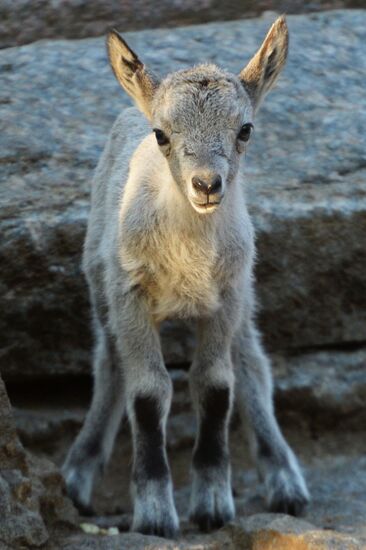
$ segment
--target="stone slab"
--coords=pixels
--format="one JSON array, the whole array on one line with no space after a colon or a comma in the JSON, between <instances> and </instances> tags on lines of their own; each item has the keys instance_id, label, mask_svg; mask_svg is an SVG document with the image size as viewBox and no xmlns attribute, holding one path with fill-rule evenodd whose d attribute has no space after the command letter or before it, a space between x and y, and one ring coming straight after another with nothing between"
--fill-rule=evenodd
<instances>
[{"instance_id":1,"label":"stone slab","mask_svg":"<svg viewBox=\"0 0 366 550\"><path fill-rule=\"evenodd\" d=\"M158 3L153 0L84 0L36 0L2 0L0 7L0 47L8 47L31 42L43 38L82 38L101 35L113 26L124 31L148 28L167 27L212 21L232 20L256 16L269 10L274 10L280 13L301 13L326 9L346 7L363 7L362 0L314 0L310 3L299 0L228 0L224 3L219 0L162 0Z\"/></svg>"}]
</instances>

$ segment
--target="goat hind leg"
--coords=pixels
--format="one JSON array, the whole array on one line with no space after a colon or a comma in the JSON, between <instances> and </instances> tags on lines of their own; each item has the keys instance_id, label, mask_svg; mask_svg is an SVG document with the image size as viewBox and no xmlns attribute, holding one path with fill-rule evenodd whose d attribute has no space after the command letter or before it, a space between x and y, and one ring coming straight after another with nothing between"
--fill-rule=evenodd
<instances>
[{"instance_id":1,"label":"goat hind leg","mask_svg":"<svg viewBox=\"0 0 366 550\"><path fill-rule=\"evenodd\" d=\"M249 324L242 328L234 343L234 360L236 364L236 399L241 419L247 428L251 452L256 463L259 474L265 485L267 496L267 503L271 511L299 515L309 500L309 494L297 460L293 452L285 440L278 425L273 409L272 382L270 364L262 349L256 328Z\"/></svg>"},{"instance_id":2,"label":"goat hind leg","mask_svg":"<svg viewBox=\"0 0 366 550\"><path fill-rule=\"evenodd\" d=\"M113 342L107 332L97 320L96 322L96 341L94 357L94 386L92 402L83 426L68 454L62 469L63 475L65 479L68 493L82 514L89 515L93 513L90 504L93 486L96 478L102 473L105 465L109 459L120 423L124 407L124 392L121 368L116 357Z\"/></svg>"}]
</instances>

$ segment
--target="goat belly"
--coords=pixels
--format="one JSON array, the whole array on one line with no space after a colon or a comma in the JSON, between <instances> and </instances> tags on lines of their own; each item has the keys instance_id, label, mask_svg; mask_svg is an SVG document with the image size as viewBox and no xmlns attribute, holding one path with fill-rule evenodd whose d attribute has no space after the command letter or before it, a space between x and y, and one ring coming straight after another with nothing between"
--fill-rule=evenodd
<instances>
[{"instance_id":1,"label":"goat belly","mask_svg":"<svg viewBox=\"0 0 366 550\"><path fill-rule=\"evenodd\" d=\"M154 296L152 304L152 311L154 319L161 321L168 318L191 318L209 315L216 311L219 307L219 302L218 293L211 288L209 292L201 292L200 296L196 296L192 293L188 294L177 288L169 292L165 289L161 289L159 296Z\"/></svg>"}]
</instances>

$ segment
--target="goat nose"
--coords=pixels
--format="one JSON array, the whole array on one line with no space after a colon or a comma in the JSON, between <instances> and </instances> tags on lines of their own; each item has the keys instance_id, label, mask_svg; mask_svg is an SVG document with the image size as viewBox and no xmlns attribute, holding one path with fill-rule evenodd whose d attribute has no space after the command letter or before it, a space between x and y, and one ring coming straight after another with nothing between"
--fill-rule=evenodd
<instances>
[{"instance_id":1,"label":"goat nose","mask_svg":"<svg viewBox=\"0 0 366 550\"><path fill-rule=\"evenodd\" d=\"M220 175L216 175L209 181L205 181L196 176L192 177L192 184L194 189L200 192L204 192L208 195L212 193L216 193L221 190L222 183L222 179Z\"/></svg>"}]
</instances>

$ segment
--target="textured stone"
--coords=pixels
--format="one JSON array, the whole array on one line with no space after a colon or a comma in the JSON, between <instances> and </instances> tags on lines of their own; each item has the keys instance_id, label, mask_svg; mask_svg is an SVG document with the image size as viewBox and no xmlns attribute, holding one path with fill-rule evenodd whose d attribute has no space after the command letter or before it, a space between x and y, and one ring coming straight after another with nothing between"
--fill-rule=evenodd
<instances>
[{"instance_id":1,"label":"textured stone","mask_svg":"<svg viewBox=\"0 0 366 550\"><path fill-rule=\"evenodd\" d=\"M16 434L14 422L12 418L10 405L3 382L0 377L0 514L1 518L0 527L0 543L5 544L15 544L26 543L30 545L39 546L45 543L48 538L46 527L38 509L37 502L32 493L32 485L29 479L29 469L24 450L20 443Z\"/></svg>"},{"instance_id":2,"label":"textured stone","mask_svg":"<svg viewBox=\"0 0 366 550\"><path fill-rule=\"evenodd\" d=\"M9 402L3 382L0 377L0 546L7 545L14 549L19 546L41 547L49 538L48 528L74 525L76 518L76 512L71 503L64 495L64 486L61 476L54 465L47 460L33 457L27 455L17 436Z\"/></svg>"},{"instance_id":3,"label":"textured stone","mask_svg":"<svg viewBox=\"0 0 366 550\"><path fill-rule=\"evenodd\" d=\"M108 536L76 534L60 539L55 547L59 550L119 550L123 548L130 550L261 550L361 550L365 547L363 540L354 536L329 530L320 530L308 522L288 516L269 514L256 514L245 519L238 520L217 532L209 535L194 535L185 528L183 536L177 541L171 541L157 537L140 535L136 533L120 534L116 536Z\"/></svg>"},{"instance_id":4,"label":"textured stone","mask_svg":"<svg viewBox=\"0 0 366 550\"><path fill-rule=\"evenodd\" d=\"M362 0L313 0L309 3L298 0L229 0L224 3L217 0L161 0L158 4L152 0L123 0L70 0L66 2L58 0L2 0L0 7L0 47L6 47L34 41L43 38L61 37L70 38L82 38L100 35L113 26L124 31L204 22L219 20L231 20L260 14L266 10L276 10L280 13L300 13L322 9L346 7L363 7Z\"/></svg>"},{"instance_id":5,"label":"textured stone","mask_svg":"<svg viewBox=\"0 0 366 550\"><path fill-rule=\"evenodd\" d=\"M203 537L193 537L193 540L171 541L157 537L140 535L136 533L130 533L112 537L76 535L64 539L57 547L60 550L118 550L122 549L135 550L220 550L231 543L229 537L221 534L215 536ZM235 549L231 546L226 547Z\"/></svg>"},{"instance_id":6,"label":"textured stone","mask_svg":"<svg viewBox=\"0 0 366 550\"><path fill-rule=\"evenodd\" d=\"M354 351L345 352L337 351L325 351L286 358L276 357L274 361L275 371L276 405L281 418L285 419L287 415L296 412L297 416L305 420L313 430L338 428L340 421L346 429L363 430L366 422L366 348Z\"/></svg>"},{"instance_id":7,"label":"textured stone","mask_svg":"<svg viewBox=\"0 0 366 550\"><path fill-rule=\"evenodd\" d=\"M341 422L344 429L363 432L366 421L366 349L349 352L320 352L291 357L273 356L276 410L281 423L285 425L294 425L299 424L317 434L320 430L336 429ZM71 403L69 396L75 387L71 381L60 394L57 383L54 387L49 383L47 400L43 400L41 406L37 394L32 402L21 396L18 388L14 393L14 416L21 441L26 445L50 448L68 434L76 434L82 425L91 395L84 389L82 396L78 388L79 403ZM196 432L195 416L192 408L188 383L188 372L181 370L172 369L170 372L174 383L174 396L168 426L167 446L170 451L192 448ZM128 432L127 421L123 426L124 435ZM236 415L233 417L234 429L238 424Z\"/></svg>"},{"instance_id":8,"label":"textured stone","mask_svg":"<svg viewBox=\"0 0 366 550\"><path fill-rule=\"evenodd\" d=\"M247 541L266 540L269 531L276 533L270 542L299 544L306 540L312 550L311 542L326 544L325 549L348 549L348 545L356 541L360 550L366 546L366 499L366 441L361 430L351 431L345 421L350 411L346 407L347 393L342 386L340 362L332 371L327 361L332 362L331 355L313 355L307 358L310 375L315 383L313 390L309 387L307 377L299 376L297 371L304 368L295 364L300 358L294 358L293 372L285 374L290 367L277 361L278 381L285 394L290 391L290 385L286 388L287 381L293 380L295 391L294 399L301 414L291 420L291 411L287 411L289 422L285 422L281 411L282 424L286 437L301 461L313 500L305 511L304 520L314 526L311 532L313 539L304 539L302 531L296 531L290 519L270 517L270 527L260 519L265 511L264 492L249 456L247 444L241 432L233 426L230 439L232 478L237 514L234 528L208 536L200 535L187 521L190 486L190 470L194 431L187 436L187 414L186 378L183 372L173 373L177 392L181 394L177 410L173 410L169 421L168 452L174 480L177 509L182 521L182 535L173 548L188 549L220 550L229 544L228 548L252 548ZM102 527L118 527L121 533L118 537L87 536L76 532L66 535L61 527L63 522L56 522L47 550L65 548L117 548L144 548L151 544L161 544L161 548L171 548L172 543L124 533L131 522L131 502L129 496L132 448L128 430L123 429L117 438L113 455L103 477L95 487L93 506L100 517L86 519ZM66 410L64 416L70 419L63 429L57 429L58 412L56 408L56 420L52 421L53 412L51 406L47 411L51 426L55 426L55 435L50 428L35 438L35 427L26 441L33 456L47 457L58 464L62 463L71 442L80 426ZM305 409L312 393L318 399L339 400L339 407L346 417L334 415L333 423L328 422L329 431L321 422L321 415ZM54 483L58 484L58 474L41 459L37 459L39 477L50 493ZM65 517L64 505L57 500L57 493L43 498L41 508ZM19 498L27 497L29 489L27 480L31 475L18 475L11 478ZM355 352L351 361L350 378L355 381L359 351ZM333 376L339 396L329 397L326 381L331 385ZM37 423L36 415L30 414L28 408L29 425ZM71 392L58 397L69 407L68 397ZM35 399L34 409L40 411L43 403ZM315 366L318 362L322 376L315 377ZM1 488L0 500L7 493ZM179 422L174 427L174 420L178 418ZM251 515L249 527L246 519ZM48 400L53 401L54 397L50 395ZM356 402L352 394L350 400Z\"/></svg>"},{"instance_id":9,"label":"textured stone","mask_svg":"<svg viewBox=\"0 0 366 550\"><path fill-rule=\"evenodd\" d=\"M366 302L366 256L364 244L366 240L366 120L364 34L366 15L364 11L336 11L309 16L289 17L291 44L289 62L276 90L267 99L258 117L255 136L248 153L247 180L249 203L258 234L258 291L261 304L259 319L268 346L274 351L365 342ZM2 298L0 317L2 373L7 379L87 372L91 345L86 287L80 271L80 257L87 216L91 175L114 119L128 100L120 90L107 64L103 39L87 39L80 41L48 41L0 51L1 197L0 291ZM152 68L162 73L203 60L213 61L238 72L260 42L271 20L263 19L215 24L177 29L131 33L125 36ZM166 357L170 364L190 361L194 344L191 335L176 324L165 328Z\"/></svg>"},{"instance_id":10,"label":"textured stone","mask_svg":"<svg viewBox=\"0 0 366 550\"><path fill-rule=\"evenodd\" d=\"M270 514L253 515L237 524L227 528L230 531L233 543L233 547L238 549L259 550L339 550L345 549L350 550L362 550L361 541L354 537L330 531L319 530L307 522L292 517Z\"/></svg>"}]
</instances>

